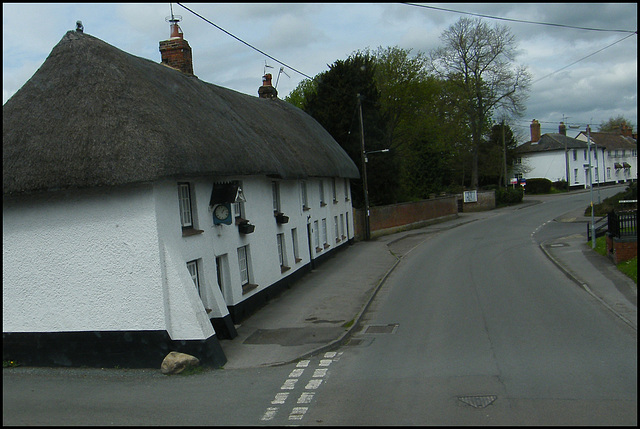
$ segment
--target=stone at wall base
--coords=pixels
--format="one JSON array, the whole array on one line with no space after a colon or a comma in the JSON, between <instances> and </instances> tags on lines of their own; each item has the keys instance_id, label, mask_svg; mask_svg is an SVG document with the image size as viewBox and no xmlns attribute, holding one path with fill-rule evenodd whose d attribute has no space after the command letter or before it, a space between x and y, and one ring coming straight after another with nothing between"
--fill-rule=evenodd
<instances>
[{"instance_id":1,"label":"stone at wall base","mask_svg":"<svg viewBox=\"0 0 640 429\"><path fill-rule=\"evenodd\" d=\"M195 357L188 354L172 351L165 357L161 365L161 372L166 375L171 375L180 373L185 369L189 367L194 367L199 365L199 359Z\"/></svg>"}]
</instances>

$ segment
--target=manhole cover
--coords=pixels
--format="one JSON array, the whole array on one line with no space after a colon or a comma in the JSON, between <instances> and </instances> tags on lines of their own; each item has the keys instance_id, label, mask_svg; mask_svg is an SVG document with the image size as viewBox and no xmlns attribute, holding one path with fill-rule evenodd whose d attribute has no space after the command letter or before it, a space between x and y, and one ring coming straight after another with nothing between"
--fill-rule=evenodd
<instances>
[{"instance_id":1,"label":"manhole cover","mask_svg":"<svg viewBox=\"0 0 640 429\"><path fill-rule=\"evenodd\" d=\"M459 396L458 399L460 401L475 408L485 408L496 400L498 396L492 395L483 395L481 396Z\"/></svg>"},{"instance_id":2,"label":"manhole cover","mask_svg":"<svg viewBox=\"0 0 640 429\"><path fill-rule=\"evenodd\" d=\"M365 333L370 334L389 334L394 333L398 326L398 324L389 324L387 325L369 325L366 330Z\"/></svg>"}]
</instances>

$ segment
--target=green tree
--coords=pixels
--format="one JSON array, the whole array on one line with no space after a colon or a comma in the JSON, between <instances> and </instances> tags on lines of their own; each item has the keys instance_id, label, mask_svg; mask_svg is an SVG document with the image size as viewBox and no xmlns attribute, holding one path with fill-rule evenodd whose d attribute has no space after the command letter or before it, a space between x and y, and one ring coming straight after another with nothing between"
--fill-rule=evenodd
<instances>
[{"instance_id":1,"label":"green tree","mask_svg":"<svg viewBox=\"0 0 640 429\"><path fill-rule=\"evenodd\" d=\"M361 133L359 124L358 95L361 95L365 146L367 152L386 149L385 133L387 119L383 113L380 103L380 93L376 87L375 78L376 61L369 55L356 53L344 60L338 60L330 66L329 70L321 73L314 78L316 90L304 92L305 100L302 104L304 110L316 119L334 138L354 161L359 168L362 178L362 154ZM369 197L370 205L390 204L398 201L398 169L394 151L389 153L369 154L367 164ZM361 208L364 204L363 184L361 179L352 181L352 193L354 205Z\"/></svg>"},{"instance_id":2,"label":"green tree","mask_svg":"<svg viewBox=\"0 0 640 429\"><path fill-rule=\"evenodd\" d=\"M623 125L629 127L631 130L632 128L631 122L625 118L621 115L616 117L612 117L607 121L600 124L599 129L600 132L620 132L623 126Z\"/></svg>"},{"instance_id":3,"label":"green tree","mask_svg":"<svg viewBox=\"0 0 640 429\"><path fill-rule=\"evenodd\" d=\"M525 67L519 66L512 67L512 62L515 57L516 42L508 27L498 25L491 27L479 19L462 18L444 31L441 38L445 45L431 52L431 69L438 76L456 85L461 91L461 105L464 109L471 136L471 188L477 188L479 183L479 163L480 147L490 126L491 117L495 111L499 109L517 116L522 114L531 78Z\"/></svg>"},{"instance_id":4,"label":"green tree","mask_svg":"<svg viewBox=\"0 0 640 429\"><path fill-rule=\"evenodd\" d=\"M479 154L479 172L480 176L479 180L481 185L499 185L504 184L504 165L512 165L514 157L513 152L517 145L517 142L513 133L508 124L504 124L504 136L503 133L503 124L497 124L492 126L489 137L481 146Z\"/></svg>"}]
</instances>

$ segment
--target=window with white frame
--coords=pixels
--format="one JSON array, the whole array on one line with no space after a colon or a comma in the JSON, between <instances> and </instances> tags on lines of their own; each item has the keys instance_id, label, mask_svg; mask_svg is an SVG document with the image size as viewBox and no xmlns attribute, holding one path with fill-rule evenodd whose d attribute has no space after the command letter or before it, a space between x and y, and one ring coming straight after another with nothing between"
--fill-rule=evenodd
<instances>
[{"instance_id":1,"label":"window with white frame","mask_svg":"<svg viewBox=\"0 0 640 429\"><path fill-rule=\"evenodd\" d=\"M298 243L297 228L293 228L291 231L292 236L293 252L294 257L297 263L300 259L298 245Z\"/></svg>"},{"instance_id":2,"label":"window with white frame","mask_svg":"<svg viewBox=\"0 0 640 429\"><path fill-rule=\"evenodd\" d=\"M340 238L338 224L338 216L334 216L334 225L335 237L335 241L338 242L340 241Z\"/></svg>"},{"instance_id":3,"label":"window with white frame","mask_svg":"<svg viewBox=\"0 0 640 429\"><path fill-rule=\"evenodd\" d=\"M319 231L318 222L317 220L313 222L314 236L314 240L316 249L318 250L320 249L319 244L320 244L319 239Z\"/></svg>"},{"instance_id":4,"label":"window with white frame","mask_svg":"<svg viewBox=\"0 0 640 429\"><path fill-rule=\"evenodd\" d=\"M325 180L321 179L319 181L319 189L320 205L321 207L326 205L324 191L324 181Z\"/></svg>"},{"instance_id":5,"label":"window with white frame","mask_svg":"<svg viewBox=\"0 0 640 429\"><path fill-rule=\"evenodd\" d=\"M284 236L283 232L276 235L277 240L277 244L279 260L280 266L282 271L283 270L288 269L287 262L285 242Z\"/></svg>"},{"instance_id":6,"label":"window with white frame","mask_svg":"<svg viewBox=\"0 0 640 429\"><path fill-rule=\"evenodd\" d=\"M309 210L307 192L307 186L306 181L301 181L300 184L301 193L302 205L303 209Z\"/></svg>"},{"instance_id":7,"label":"window with white frame","mask_svg":"<svg viewBox=\"0 0 640 429\"><path fill-rule=\"evenodd\" d=\"M190 187L189 183L178 183L178 192L181 224L182 228L193 228L193 221L191 201L191 196Z\"/></svg>"},{"instance_id":8,"label":"window with white frame","mask_svg":"<svg viewBox=\"0 0 640 429\"><path fill-rule=\"evenodd\" d=\"M250 280L249 275L248 250L248 246L243 246L238 248L237 252L238 254L238 261L240 274L241 284L243 286L249 283Z\"/></svg>"},{"instance_id":9,"label":"window with white frame","mask_svg":"<svg viewBox=\"0 0 640 429\"><path fill-rule=\"evenodd\" d=\"M280 200L280 186L279 182L273 181L272 184L272 193L273 209L275 213L280 213L281 211Z\"/></svg>"},{"instance_id":10,"label":"window with white frame","mask_svg":"<svg viewBox=\"0 0 640 429\"><path fill-rule=\"evenodd\" d=\"M577 150L574 149L573 152L573 160L576 161L577 159Z\"/></svg>"},{"instance_id":11,"label":"window with white frame","mask_svg":"<svg viewBox=\"0 0 640 429\"><path fill-rule=\"evenodd\" d=\"M234 217L246 218L245 217L245 211L244 202L242 201L237 201L239 202L234 202L233 205ZM238 181L238 188L242 190L242 183Z\"/></svg>"},{"instance_id":12,"label":"window with white frame","mask_svg":"<svg viewBox=\"0 0 640 429\"><path fill-rule=\"evenodd\" d=\"M200 296L200 289L198 271L198 267L197 260L195 260L187 262L187 268L190 274L195 286L198 293Z\"/></svg>"},{"instance_id":13,"label":"window with white frame","mask_svg":"<svg viewBox=\"0 0 640 429\"><path fill-rule=\"evenodd\" d=\"M611 167L607 167L606 170L607 179L611 179Z\"/></svg>"},{"instance_id":14,"label":"window with white frame","mask_svg":"<svg viewBox=\"0 0 640 429\"><path fill-rule=\"evenodd\" d=\"M327 222L326 218L324 219L322 219L322 229L323 245L325 248L328 247L328 243L327 226Z\"/></svg>"},{"instance_id":15,"label":"window with white frame","mask_svg":"<svg viewBox=\"0 0 640 429\"><path fill-rule=\"evenodd\" d=\"M578 181L578 169L574 169L574 183L577 183Z\"/></svg>"},{"instance_id":16,"label":"window with white frame","mask_svg":"<svg viewBox=\"0 0 640 429\"><path fill-rule=\"evenodd\" d=\"M332 195L334 203L338 202L337 201L337 197L336 182L336 178L332 178Z\"/></svg>"},{"instance_id":17,"label":"window with white frame","mask_svg":"<svg viewBox=\"0 0 640 429\"><path fill-rule=\"evenodd\" d=\"M344 189L345 201L348 201L349 199L349 184L348 179L345 178L344 181Z\"/></svg>"},{"instance_id":18,"label":"window with white frame","mask_svg":"<svg viewBox=\"0 0 640 429\"><path fill-rule=\"evenodd\" d=\"M344 228L344 214L340 214L340 233L342 237L345 237Z\"/></svg>"}]
</instances>

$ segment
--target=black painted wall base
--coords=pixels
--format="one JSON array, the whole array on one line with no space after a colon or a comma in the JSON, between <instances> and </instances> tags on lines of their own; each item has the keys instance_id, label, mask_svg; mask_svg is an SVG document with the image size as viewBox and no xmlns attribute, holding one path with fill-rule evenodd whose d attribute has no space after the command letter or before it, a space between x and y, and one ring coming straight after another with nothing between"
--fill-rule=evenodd
<instances>
[{"instance_id":1,"label":"black painted wall base","mask_svg":"<svg viewBox=\"0 0 640 429\"><path fill-rule=\"evenodd\" d=\"M172 340L166 331L92 331L88 332L25 333L3 333L3 360L12 360L26 366L65 367L78 367L82 366L104 368L160 368L162 361L169 352L176 351L190 354L200 359L201 365L211 367L221 367L228 361L215 335L205 340Z\"/></svg>"},{"instance_id":2,"label":"black painted wall base","mask_svg":"<svg viewBox=\"0 0 640 429\"><path fill-rule=\"evenodd\" d=\"M230 314L228 314L222 318L214 318L210 319L212 325L215 331L216 335L219 339L233 339L238 335L234 324Z\"/></svg>"},{"instance_id":3,"label":"black painted wall base","mask_svg":"<svg viewBox=\"0 0 640 429\"><path fill-rule=\"evenodd\" d=\"M233 323L238 324L249 317L262 307L267 304L269 300L281 294L284 290L289 289L306 274L312 270L312 263L309 263L283 279L275 283L263 290L253 295L234 306L227 306ZM337 254L339 250L347 248L347 244L352 244L352 242L346 242L340 246L324 253L312 261L315 268Z\"/></svg>"}]
</instances>

